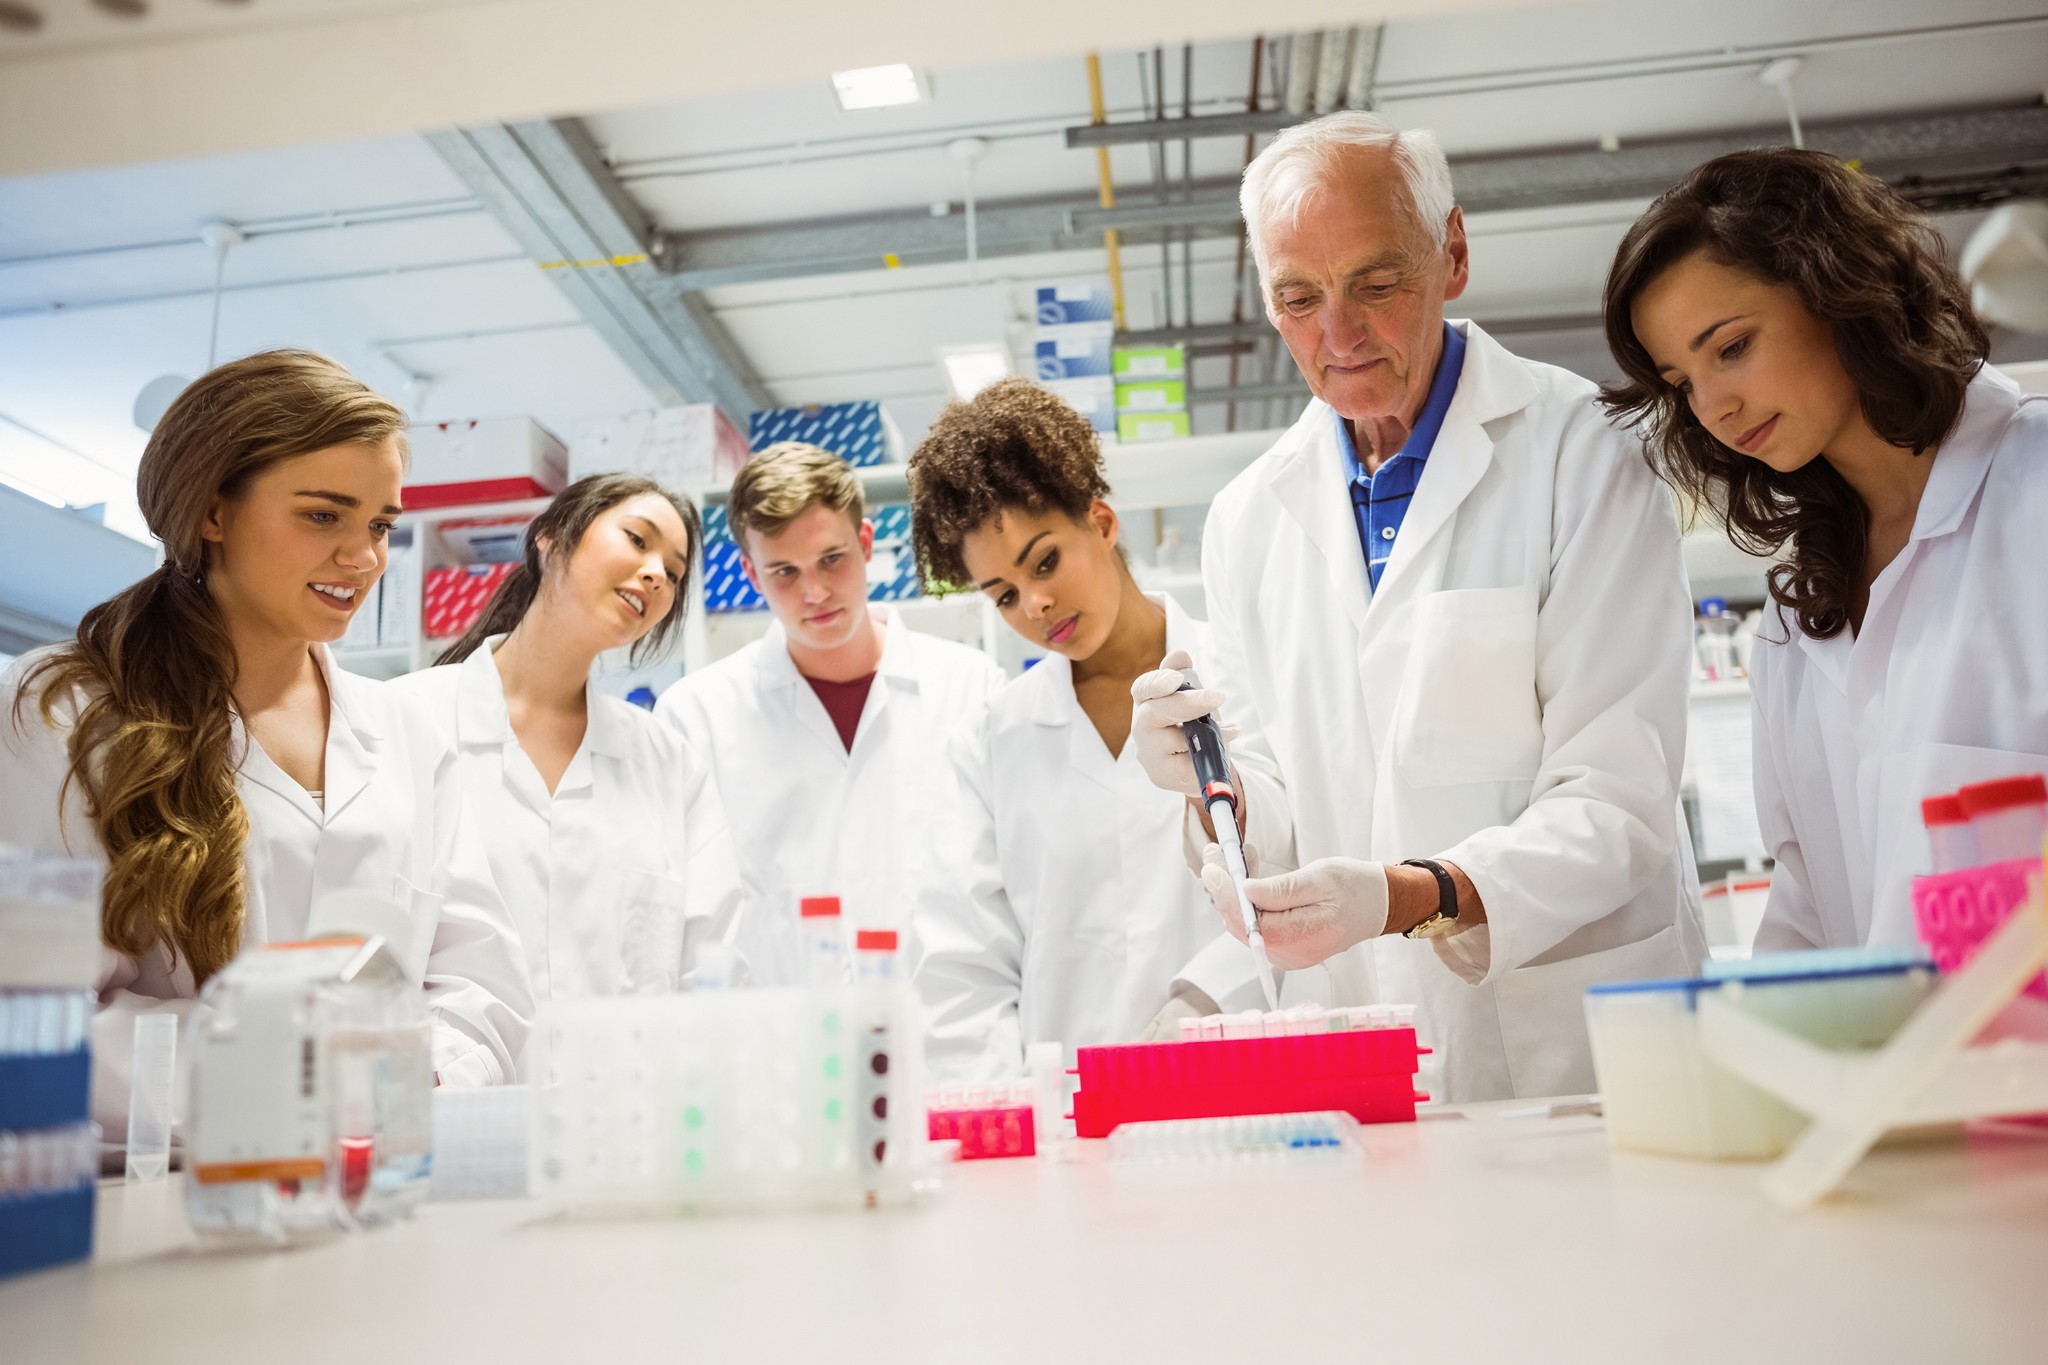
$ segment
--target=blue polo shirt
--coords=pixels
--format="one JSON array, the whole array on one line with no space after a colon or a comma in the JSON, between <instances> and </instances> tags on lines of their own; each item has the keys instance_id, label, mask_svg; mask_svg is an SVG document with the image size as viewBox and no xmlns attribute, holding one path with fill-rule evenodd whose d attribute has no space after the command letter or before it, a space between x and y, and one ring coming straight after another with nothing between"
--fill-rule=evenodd
<instances>
[{"instance_id":1,"label":"blue polo shirt","mask_svg":"<svg viewBox=\"0 0 2048 1365\"><path fill-rule=\"evenodd\" d=\"M1385 565L1391 557L1396 537L1457 388L1467 341L1448 322L1444 324L1444 347L1425 403L1404 445L1374 472L1366 472L1345 418L1333 413L1339 446L1343 456L1361 545L1372 590L1377 591Z\"/></svg>"}]
</instances>

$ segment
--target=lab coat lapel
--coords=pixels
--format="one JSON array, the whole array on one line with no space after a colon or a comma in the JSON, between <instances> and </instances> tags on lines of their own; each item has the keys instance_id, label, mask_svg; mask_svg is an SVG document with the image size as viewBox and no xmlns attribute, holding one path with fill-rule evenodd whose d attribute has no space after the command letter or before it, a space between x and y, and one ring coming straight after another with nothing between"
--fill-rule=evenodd
<instances>
[{"instance_id":1,"label":"lab coat lapel","mask_svg":"<svg viewBox=\"0 0 2048 1365\"><path fill-rule=\"evenodd\" d=\"M1290 434L1293 448L1280 452L1269 481L1274 495L1321 555L1332 591L1355 628L1363 630L1368 604L1368 577L1334 426L1338 419L1332 410L1316 399Z\"/></svg>"},{"instance_id":2,"label":"lab coat lapel","mask_svg":"<svg viewBox=\"0 0 2048 1365\"><path fill-rule=\"evenodd\" d=\"M1401 601L1439 590L1444 580L1449 540L1442 534L1494 460L1494 443L1484 424L1520 411L1533 401L1537 391L1521 362L1498 346L1475 323L1453 323L1467 338L1463 371L1408 510L1404 517L1372 604L1375 616L1385 616Z\"/></svg>"},{"instance_id":3,"label":"lab coat lapel","mask_svg":"<svg viewBox=\"0 0 2048 1365\"><path fill-rule=\"evenodd\" d=\"M1072 771L1107 791L1115 790L1115 761L1081 707L1073 684L1071 662L1063 656L1050 653L1031 669L1027 685L1035 690L1031 712L1035 724L1065 729L1068 766Z\"/></svg>"},{"instance_id":4,"label":"lab coat lapel","mask_svg":"<svg viewBox=\"0 0 2048 1365\"><path fill-rule=\"evenodd\" d=\"M330 725L325 754L324 801L325 823L331 825L369 786L375 775L377 756L383 741L382 727L367 699L353 694L356 687L375 684L361 684L335 669L325 646L317 646L315 654L327 678L330 696Z\"/></svg>"},{"instance_id":5,"label":"lab coat lapel","mask_svg":"<svg viewBox=\"0 0 2048 1365\"><path fill-rule=\"evenodd\" d=\"M788 651L787 635L778 621L772 625L762 642L760 658L760 685L764 694L764 707L770 714L779 709L844 762L848 758L847 750L822 703L797 669Z\"/></svg>"}]
</instances>

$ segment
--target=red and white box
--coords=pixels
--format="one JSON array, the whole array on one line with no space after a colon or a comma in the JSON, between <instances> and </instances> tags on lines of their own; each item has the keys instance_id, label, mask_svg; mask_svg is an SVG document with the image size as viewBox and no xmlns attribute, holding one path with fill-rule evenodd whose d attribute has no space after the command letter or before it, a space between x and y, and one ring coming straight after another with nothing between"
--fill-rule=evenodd
<instances>
[{"instance_id":1,"label":"red and white box","mask_svg":"<svg viewBox=\"0 0 2048 1365\"><path fill-rule=\"evenodd\" d=\"M410 429L411 465L403 492L409 509L427 509L551 496L564 487L567 471L567 450L558 438L530 418L512 417L416 425Z\"/></svg>"},{"instance_id":2,"label":"red and white box","mask_svg":"<svg viewBox=\"0 0 2048 1365\"><path fill-rule=\"evenodd\" d=\"M752 455L747 440L715 405L706 403L583 419L574 428L567 462L571 481L594 474L621 472L643 475L673 490L693 494L702 488L726 485Z\"/></svg>"},{"instance_id":3,"label":"red and white box","mask_svg":"<svg viewBox=\"0 0 2048 1365\"><path fill-rule=\"evenodd\" d=\"M461 635L473 625L496 590L518 565L501 563L458 566L433 569L427 573L423 587L423 622L425 636L430 639L447 639Z\"/></svg>"}]
</instances>

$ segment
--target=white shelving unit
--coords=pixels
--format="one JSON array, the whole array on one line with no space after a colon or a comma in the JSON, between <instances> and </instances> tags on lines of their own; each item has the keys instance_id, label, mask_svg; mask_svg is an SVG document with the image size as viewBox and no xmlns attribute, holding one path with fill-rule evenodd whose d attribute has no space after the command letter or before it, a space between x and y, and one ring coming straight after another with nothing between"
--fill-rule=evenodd
<instances>
[{"instance_id":1,"label":"white shelving unit","mask_svg":"<svg viewBox=\"0 0 2048 1365\"><path fill-rule=\"evenodd\" d=\"M404 598L395 606L406 636L399 642L381 641L377 645L337 646L334 652L338 662L348 671L370 677L391 678L426 667L449 641L426 639L423 630L424 585L427 571L468 563L440 533L447 523L480 519L513 518L529 521L550 503L548 497L427 509L408 513L393 540L394 561L382 585L383 592L399 591ZM415 555L414 567L398 573L395 555Z\"/></svg>"}]
</instances>

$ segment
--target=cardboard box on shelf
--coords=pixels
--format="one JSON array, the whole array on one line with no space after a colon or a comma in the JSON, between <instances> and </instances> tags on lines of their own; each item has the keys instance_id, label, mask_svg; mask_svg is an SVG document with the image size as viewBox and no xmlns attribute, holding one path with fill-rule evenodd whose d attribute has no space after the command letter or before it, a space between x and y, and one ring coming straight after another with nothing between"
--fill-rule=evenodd
<instances>
[{"instance_id":1,"label":"cardboard box on shelf","mask_svg":"<svg viewBox=\"0 0 2048 1365\"><path fill-rule=\"evenodd\" d=\"M529 417L513 417L414 425L408 432L412 458L403 493L407 508L424 509L548 496L560 491L566 480L567 452L560 440Z\"/></svg>"},{"instance_id":2,"label":"cardboard box on shelf","mask_svg":"<svg viewBox=\"0 0 2048 1365\"><path fill-rule=\"evenodd\" d=\"M676 406L582 419L574 427L568 457L570 481L600 473L624 472L643 475L677 491L692 492L703 487L726 484L750 456L747 440L713 403Z\"/></svg>"},{"instance_id":3,"label":"cardboard box on shelf","mask_svg":"<svg viewBox=\"0 0 2048 1365\"><path fill-rule=\"evenodd\" d=\"M1043 334L1048 329L1087 324L1110 326L1114 324L1114 300L1106 279L1087 279L1046 284L1037 287L1034 292L1034 322Z\"/></svg>"},{"instance_id":4,"label":"cardboard box on shelf","mask_svg":"<svg viewBox=\"0 0 2048 1365\"><path fill-rule=\"evenodd\" d=\"M492 595L517 566L507 563L444 567L430 570L424 581L422 617L424 633L428 639L449 639L463 634L474 624Z\"/></svg>"},{"instance_id":5,"label":"cardboard box on shelf","mask_svg":"<svg viewBox=\"0 0 2048 1365\"><path fill-rule=\"evenodd\" d=\"M1126 442L1138 442L1189 437L1190 433L1189 415L1185 411L1175 412L1121 414L1117 419L1118 440Z\"/></svg>"},{"instance_id":6,"label":"cardboard box on shelf","mask_svg":"<svg viewBox=\"0 0 2048 1365\"><path fill-rule=\"evenodd\" d=\"M1111 376L1111 332L1105 323L1095 335L1080 334L1038 338L1034 344L1034 374L1041 381L1058 381L1088 378L1106 378Z\"/></svg>"},{"instance_id":7,"label":"cardboard box on shelf","mask_svg":"<svg viewBox=\"0 0 2048 1365\"><path fill-rule=\"evenodd\" d=\"M1107 378L1044 382L1045 387L1090 421L1091 426L1099 432L1113 434L1116 429L1115 385Z\"/></svg>"},{"instance_id":8,"label":"cardboard box on shelf","mask_svg":"<svg viewBox=\"0 0 2048 1365\"><path fill-rule=\"evenodd\" d=\"M905 443L893 419L881 402L870 400L764 410L751 415L749 437L754 452L781 441L800 441L821 447L857 466L903 463Z\"/></svg>"},{"instance_id":9,"label":"cardboard box on shelf","mask_svg":"<svg viewBox=\"0 0 2048 1365\"><path fill-rule=\"evenodd\" d=\"M1160 347L1116 347L1112 354L1112 373L1119 383L1153 380L1184 378L1186 371L1185 346L1173 345Z\"/></svg>"},{"instance_id":10,"label":"cardboard box on shelf","mask_svg":"<svg viewBox=\"0 0 2048 1365\"><path fill-rule=\"evenodd\" d=\"M486 564L516 564L524 558L524 537L532 518L514 515L477 518L465 518L443 521L434 526L452 560L459 565Z\"/></svg>"},{"instance_id":11,"label":"cardboard box on shelf","mask_svg":"<svg viewBox=\"0 0 2048 1365\"><path fill-rule=\"evenodd\" d=\"M1179 380L1155 380L1135 382L1118 382L1115 387L1116 408L1119 414L1137 412L1184 411L1187 405L1186 384Z\"/></svg>"}]
</instances>

